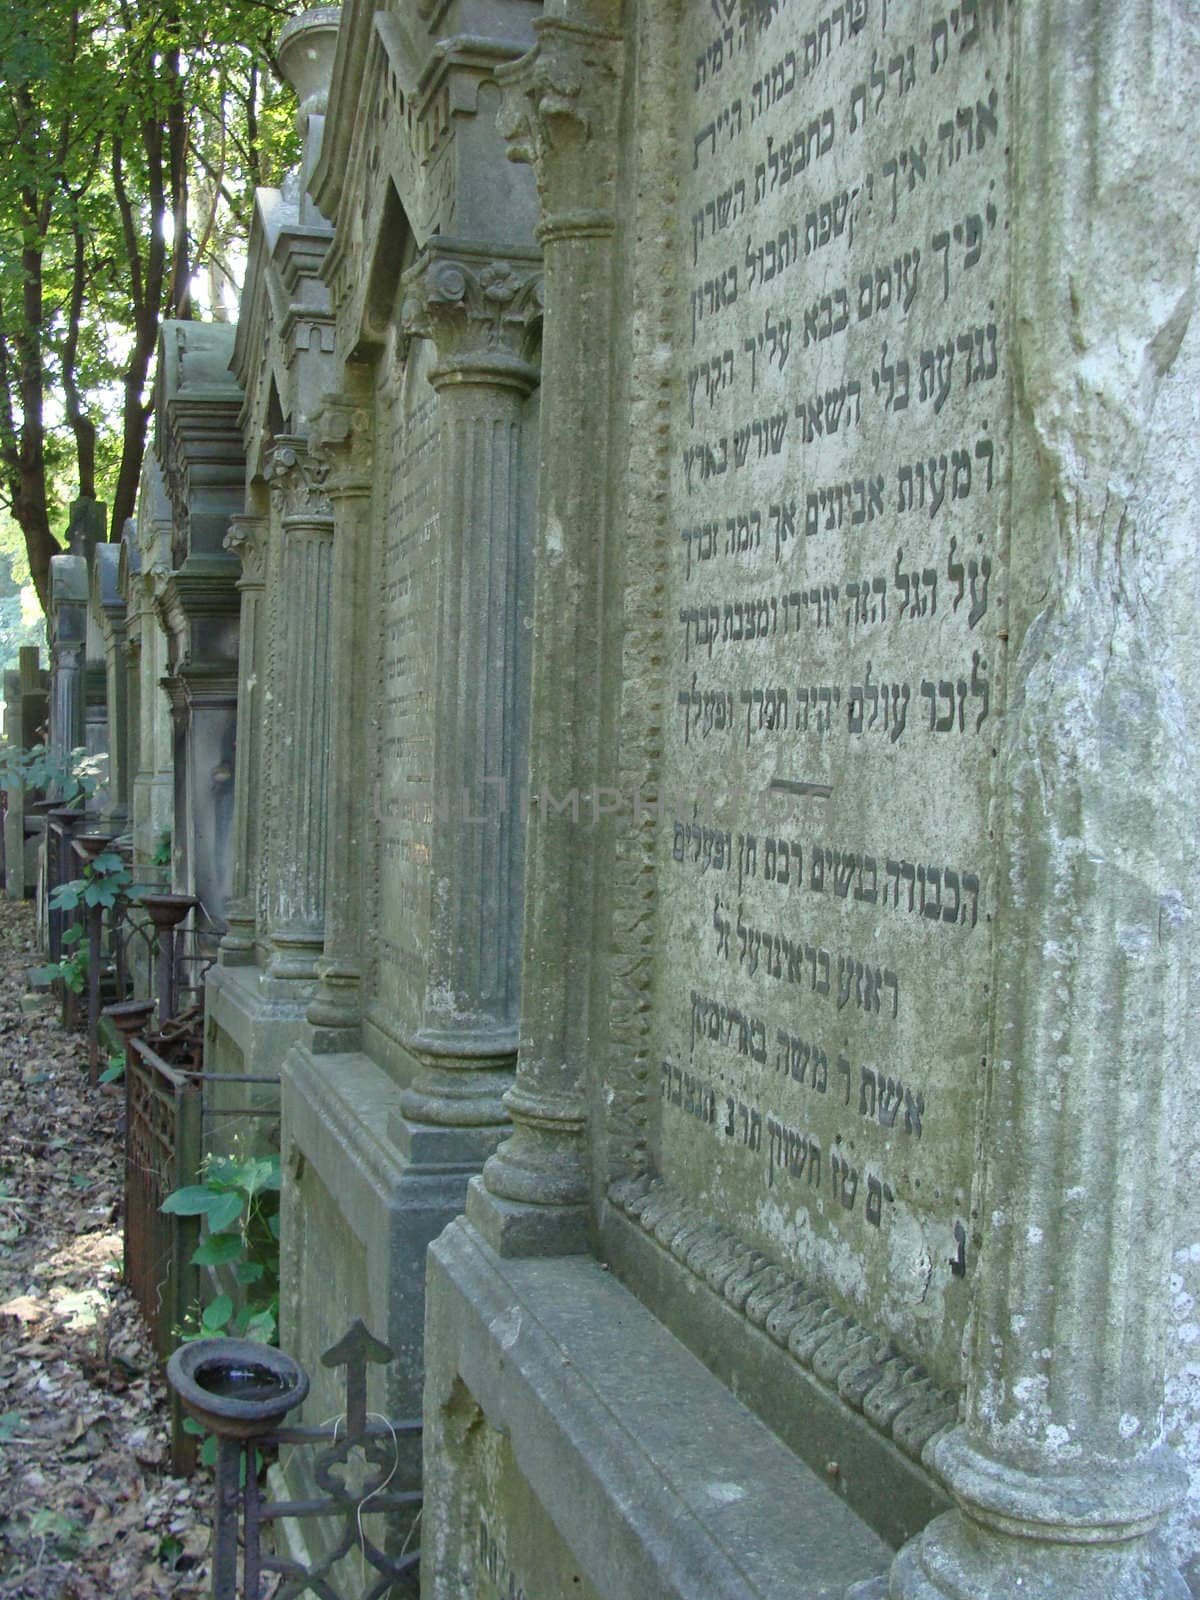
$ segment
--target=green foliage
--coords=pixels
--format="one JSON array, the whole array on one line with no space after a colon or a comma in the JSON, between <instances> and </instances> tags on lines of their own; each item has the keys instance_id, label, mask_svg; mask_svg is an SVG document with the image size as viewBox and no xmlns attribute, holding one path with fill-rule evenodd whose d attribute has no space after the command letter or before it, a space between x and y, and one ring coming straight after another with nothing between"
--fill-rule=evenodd
<instances>
[{"instance_id":1,"label":"green foliage","mask_svg":"<svg viewBox=\"0 0 1200 1600\"><path fill-rule=\"evenodd\" d=\"M110 503L115 533L130 513L145 441L151 361L162 316L189 316L205 276L208 296L228 315L225 287L239 276L238 248L248 235L255 187L278 182L298 159L291 92L277 78L272 39L293 8L271 0L179 0L163 6L139 6L124 0L15 0L0 10L0 214L0 503L20 526L34 583L45 601L49 561L65 506L78 495Z\"/></svg>"},{"instance_id":2,"label":"green foliage","mask_svg":"<svg viewBox=\"0 0 1200 1600\"><path fill-rule=\"evenodd\" d=\"M0 786L57 791L61 806L84 806L106 774L107 756L90 754L84 747L78 747L63 757L40 745L28 748L0 744Z\"/></svg>"},{"instance_id":3,"label":"green foliage","mask_svg":"<svg viewBox=\"0 0 1200 1600\"><path fill-rule=\"evenodd\" d=\"M205 1233L191 1259L196 1266L229 1269L236 1284L248 1290L243 1306L236 1310L232 1296L223 1292L201 1308L193 1325L181 1333L185 1339L230 1335L271 1343L276 1341L279 1293L279 1222L278 1199L281 1182L280 1158L274 1154L241 1159L231 1156L207 1158L198 1183L173 1191L162 1204L162 1211L177 1215L202 1217Z\"/></svg>"},{"instance_id":4,"label":"green foliage","mask_svg":"<svg viewBox=\"0 0 1200 1600\"><path fill-rule=\"evenodd\" d=\"M170 865L172 858L172 837L170 829L163 829L156 841L150 864L155 865Z\"/></svg>"},{"instance_id":5,"label":"green foliage","mask_svg":"<svg viewBox=\"0 0 1200 1600\"><path fill-rule=\"evenodd\" d=\"M125 1066L124 1054L117 1052L113 1052L109 1054L106 1067L99 1075L98 1081L102 1084L112 1083L122 1080L124 1076Z\"/></svg>"},{"instance_id":6,"label":"green foliage","mask_svg":"<svg viewBox=\"0 0 1200 1600\"><path fill-rule=\"evenodd\" d=\"M75 925L64 930L62 937L64 952L58 961L47 963L33 970L31 975L35 983L48 984L59 980L71 993L82 994L86 988L88 968L88 951L83 941L84 931L81 926Z\"/></svg>"}]
</instances>

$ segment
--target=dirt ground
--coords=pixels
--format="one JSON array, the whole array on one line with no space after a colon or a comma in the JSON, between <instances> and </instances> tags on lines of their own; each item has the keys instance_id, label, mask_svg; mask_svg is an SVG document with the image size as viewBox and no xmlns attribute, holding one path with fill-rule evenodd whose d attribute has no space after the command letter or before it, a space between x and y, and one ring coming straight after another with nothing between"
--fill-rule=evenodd
<instances>
[{"instance_id":1,"label":"dirt ground","mask_svg":"<svg viewBox=\"0 0 1200 1600\"><path fill-rule=\"evenodd\" d=\"M138 1311L121 1285L123 1093L118 1085L97 1091L87 1085L83 1037L63 1031L51 1010L23 1015L20 1004L27 969L36 964L31 908L0 899L0 1600L151 1600L164 1595L186 1600L207 1594L211 1507L211 1475L182 1480L169 1475L166 1390Z\"/></svg>"}]
</instances>

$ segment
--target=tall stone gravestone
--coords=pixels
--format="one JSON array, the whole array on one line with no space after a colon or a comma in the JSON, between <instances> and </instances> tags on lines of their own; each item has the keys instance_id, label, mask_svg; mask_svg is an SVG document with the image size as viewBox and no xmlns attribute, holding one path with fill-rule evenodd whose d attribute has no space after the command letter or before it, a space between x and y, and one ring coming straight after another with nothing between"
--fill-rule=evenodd
<instances>
[{"instance_id":1,"label":"tall stone gravestone","mask_svg":"<svg viewBox=\"0 0 1200 1600\"><path fill-rule=\"evenodd\" d=\"M173 889L199 898L196 925L210 945L224 929L232 875L232 836L239 607L237 559L222 546L232 516L241 509L244 460L238 417L242 394L229 369L235 328L222 323L166 322L160 334L156 387L154 444L172 514L171 566L156 600L167 641L167 672L162 680L173 718Z\"/></svg>"},{"instance_id":2,"label":"tall stone gravestone","mask_svg":"<svg viewBox=\"0 0 1200 1600\"><path fill-rule=\"evenodd\" d=\"M104 688L102 702L107 760L105 801L99 808L102 827L116 836L124 832L129 820L129 681L126 602L120 586L121 545L107 543L97 546L91 560L89 600L89 627L98 633L103 654Z\"/></svg>"},{"instance_id":3,"label":"tall stone gravestone","mask_svg":"<svg viewBox=\"0 0 1200 1600\"><path fill-rule=\"evenodd\" d=\"M233 361L246 397L241 417L246 457L245 504L233 519L224 544L241 558L241 633L238 724L239 757L234 802L234 878L228 930L207 986L206 1066L226 1076L273 1076L302 1030L323 939L327 774L330 708L329 659L333 517L323 484L324 468L310 454L311 417L329 381L333 335L328 289L318 276L333 232L304 193L296 173L283 191L259 190L251 232L248 269ZM337 8L314 8L287 24L279 40L279 60L300 98L299 126L309 167L318 146L338 21ZM259 1088L257 1098L277 1108L278 1096ZM239 1093L229 1085L222 1100Z\"/></svg>"},{"instance_id":4,"label":"tall stone gravestone","mask_svg":"<svg viewBox=\"0 0 1200 1600\"><path fill-rule=\"evenodd\" d=\"M29 750L45 742L47 735L48 697L47 692L48 675L40 666L40 652L36 645L20 647L17 669L5 673L5 739L16 750ZM5 893L9 899L23 899L34 895L37 875L37 848L44 826L44 819L29 808L39 795L18 782L8 786L4 821L5 835Z\"/></svg>"},{"instance_id":5,"label":"tall stone gravestone","mask_svg":"<svg viewBox=\"0 0 1200 1600\"><path fill-rule=\"evenodd\" d=\"M336 231L324 270L335 308L337 387L318 412L315 441L335 519L325 935L307 1036L285 1063L282 1338L315 1375L311 1414L327 1416L337 1392L317 1361L355 1311L398 1353L375 1407L401 1417L420 1408L424 1249L463 1203L466 1183L501 1138L516 1046L521 844L516 795L526 751L529 591L540 286L531 177L508 163L496 128L494 67L529 48L531 5L507 0L480 13L459 1L384 11L357 2L343 8L328 118L311 194ZM415 1456L402 1461L399 1480L411 1487L420 1471Z\"/></svg>"},{"instance_id":6,"label":"tall stone gravestone","mask_svg":"<svg viewBox=\"0 0 1200 1600\"><path fill-rule=\"evenodd\" d=\"M163 594L170 570L171 516L161 469L156 453L148 450L142 467L135 518L124 529L118 580L125 599L129 656L130 782L135 863L141 868L157 863L169 869L173 815L173 738L169 703L160 683L167 670L167 642L156 600Z\"/></svg>"},{"instance_id":7,"label":"tall stone gravestone","mask_svg":"<svg viewBox=\"0 0 1200 1600\"><path fill-rule=\"evenodd\" d=\"M1195 70L1195 26L1149 3L1124 8L708 0L663 6L556 0L526 61L504 71L513 154L538 173L547 280L521 1052L508 1105L515 1127L430 1255L423 1593L696 1597L867 1592L899 1598L1186 1594L1156 1532L1187 1482L1162 1440L1163 1352L1173 1221L1169 1183L1173 1094L1185 1066L1189 809L1197 786L1185 724L1196 627L1170 628L1188 525L1168 493L1186 463L1151 444L1186 416L1186 385L1166 383L1189 327L1200 213L1179 112Z\"/></svg>"}]
</instances>

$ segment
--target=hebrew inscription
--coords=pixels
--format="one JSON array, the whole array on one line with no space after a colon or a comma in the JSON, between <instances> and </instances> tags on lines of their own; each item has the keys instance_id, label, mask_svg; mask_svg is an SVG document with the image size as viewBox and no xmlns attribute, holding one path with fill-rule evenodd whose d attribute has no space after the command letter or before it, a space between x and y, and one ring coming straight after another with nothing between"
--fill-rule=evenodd
<instances>
[{"instance_id":1,"label":"hebrew inscription","mask_svg":"<svg viewBox=\"0 0 1200 1600\"><path fill-rule=\"evenodd\" d=\"M895 0L690 0L683 31L676 231L678 372L673 411L671 630L665 761L670 792L694 796L664 826L657 1152L664 1176L722 1221L822 1287L954 1382L972 1259L972 1189L977 1085L986 1054L992 902L990 804L1002 696L1010 382L1007 356L1009 0L900 5Z\"/></svg>"}]
</instances>

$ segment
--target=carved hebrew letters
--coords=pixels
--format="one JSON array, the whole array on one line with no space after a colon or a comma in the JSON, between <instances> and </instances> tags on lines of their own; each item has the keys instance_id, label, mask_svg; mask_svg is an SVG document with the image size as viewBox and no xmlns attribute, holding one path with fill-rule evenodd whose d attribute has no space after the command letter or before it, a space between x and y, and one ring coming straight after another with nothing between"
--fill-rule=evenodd
<instances>
[{"instance_id":1,"label":"carved hebrew letters","mask_svg":"<svg viewBox=\"0 0 1200 1600\"><path fill-rule=\"evenodd\" d=\"M656 1035L665 1076L657 1123L661 1175L787 1269L819 1274L829 1248L855 1263L861 1305L886 1306L887 1331L952 1382L967 1296L950 1292L975 1261L969 1228L975 1079L986 1051L992 905L989 810L1000 714L1006 577L1001 539L1008 452L1005 29L987 22L967 42L960 13L875 3L829 9L792 4L688 12L680 76L672 502L677 533L667 602L675 641L670 654L659 976L671 999ZM937 1262L938 1314L920 1310L921 1260ZM895 1289L898 1258L911 1263L913 1291Z\"/></svg>"}]
</instances>

